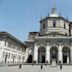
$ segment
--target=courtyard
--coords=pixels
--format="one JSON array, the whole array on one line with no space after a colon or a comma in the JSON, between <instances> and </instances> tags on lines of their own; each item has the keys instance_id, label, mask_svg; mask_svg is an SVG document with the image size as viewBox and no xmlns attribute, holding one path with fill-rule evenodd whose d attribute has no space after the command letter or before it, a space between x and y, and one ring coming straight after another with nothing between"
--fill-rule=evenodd
<instances>
[{"instance_id":1,"label":"courtyard","mask_svg":"<svg viewBox=\"0 0 72 72\"><path fill-rule=\"evenodd\" d=\"M10 66L4 65L6 66L0 66L0 72L72 72L72 65L63 65L61 70L59 65L54 66L50 65L42 65L43 67L41 70L41 65L22 65L20 69L19 66L20 65L14 66Z\"/></svg>"}]
</instances>

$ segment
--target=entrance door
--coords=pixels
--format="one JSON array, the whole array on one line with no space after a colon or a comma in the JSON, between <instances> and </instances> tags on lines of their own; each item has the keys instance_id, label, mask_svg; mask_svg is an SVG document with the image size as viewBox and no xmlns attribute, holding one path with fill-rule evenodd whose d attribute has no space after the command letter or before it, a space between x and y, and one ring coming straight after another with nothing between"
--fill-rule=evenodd
<instances>
[{"instance_id":1,"label":"entrance door","mask_svg":"<svg viewBox=\"0 0 72 72\"><path fill-rule=\"evenodd\" d=\"M29 55L27 62L30 63L32 63L32 55Z\"/></svg>"},{"instance_id":2,"label":"entrance door","mask_svg":"<svg viewBox=\"0 0 72 72\"><path fill-rule=\"evenodd\" d=\"M67 55L63 55L63 63L67 63Z\"/></svg>"},{"instance_id":3,"label":"entrance door","mask_svg":"<svg viewBox=\"0 0 72 72\"><path fill-rule=\"evenodd\" d=\"M39 56L39 63L45 63L45 54L44 53L40 53Z\"/></svg>"},{"instance_id":4,"label":"entrance door","mask_svg":"<svg viewBox=\"0 0 72 72\"><path fill-rule=\"evenodd\" d=\"M45 63L45 62L46 58L45 60L46 55L46 51L44 46L43 48L42 45L38 50L38 63Z\"/></svg>"},{"instance_id":5,"label":"entrance door","mask_svg":"<svg viewBox=\"0 0 72 72\"><path fill-rule=\"evenodd\" d=\"M62 50L63 54L62 52L63 56L63 63L70 63L70 47L69 49L66 45L65 48L64 46Z\"/></svg>"},{"instance_id":6,"label":"entrance door","mask_svg":"<svg viewBox=\"0 0 72 72\"><path fill-rule=\"evenodd\" d=\"M45 63L45 56L43 54L42 59L42 63Z\"/></svg>"},{"instance_id":7,"label":"entrance door","mask_svg":"<svg viewBox=\"0 0 72 72\"><path fill-rule=\"evenodd\" d=\"M52 47L50 51L50 55L51 59L50 57L51 64L53 62L51 61L56 61L57 64L58 60L58 51L56 47Z\"/></svg>"}]
</instances>

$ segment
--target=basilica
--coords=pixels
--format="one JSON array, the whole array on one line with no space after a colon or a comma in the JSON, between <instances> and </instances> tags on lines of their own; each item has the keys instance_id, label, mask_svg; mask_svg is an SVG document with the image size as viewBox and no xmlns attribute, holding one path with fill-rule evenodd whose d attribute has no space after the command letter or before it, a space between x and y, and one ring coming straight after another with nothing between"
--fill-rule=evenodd
<instances>
[{"instance_id":1,"label":"basilica","mask_svg":"<svg viewBox=\"0 0 72 72\"><path fill-rule=\"evenodd\" d=\"M28 57L27 60L28 63L41 63L52 64L54 61L57 65L59 63L64 64L68 64L72 63L72 22L67 19L69 18L65 18L60 15L62 14L58 14L57 11L56 7L55 6L52 8L52 12L51 14L47 14L49 15L45 18L41 18L40 23L40 31L38 32L29 32L28 40L26 41L25 42L26 45L30 52Z\"/></svg>"},{"instance_id":2,"label":"basilica","mask_svg":"<svg viewBox=\"0 0 72 72\"><path fill-rule=\"evenodd\" d=\"M40 23L40 28L39 32L29 32L28 38L29 39L24 42L22 42L10 34L6 32L0 32L0 63L11 63L9 64L13 63L11 64L20 63L31 63L38 64L42 63L47 64L53 64L51 63L60 64L58 63L65 64L72 64L72 22L67 19L69 18L65 18L61 16L62 15L57 13L57 7L56 9L55 4L52 9L52 13L50 14L48 14L48 16L44 18L41 18Z\"/></svg>"}]
</instances>

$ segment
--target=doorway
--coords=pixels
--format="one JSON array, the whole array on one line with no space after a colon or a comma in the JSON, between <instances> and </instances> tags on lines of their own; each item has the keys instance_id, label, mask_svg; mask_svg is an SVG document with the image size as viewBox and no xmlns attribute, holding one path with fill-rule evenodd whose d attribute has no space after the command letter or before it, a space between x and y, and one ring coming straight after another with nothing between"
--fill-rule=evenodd
<instances>
[{"instance_id":1,"label":"doorway","mask_svg":"<svg viewBox=\"0 0 72 72\"><path fill-rule=\"evenodd\" d=\"M38 50L38 63L45 63L46 59L46 51L45 47L41 46Z\"/></svg>"},{"instance_id":2,"label":"doorway","mask_svg":"<svg viewBox=\"0 0 72 72\"><path fill-rule=\"evenodd\" d=\"M32 55L29 55L27 62L30 63L32 63Z\"/></svg>"},{"instance_id":3,"label":"doorway","mask_svg":"<svg viewBox=\"0 0 72 72\"><path fill-rule=\"evenodd\" d=\"M64 46L62 50L63 58L63 63L70 63L70 49L66 46L65 47Z\"/></svg>"},{"instance_id":4,"label":"doorway","mask_svg":"<svg viewBox=\"0 0 72 72\"><path fill-rule=\"evenodd\" d=\"M52 64L52 61L56 61L54 62L58 63L58 51L57 47L53 46L52 48L51 46L50 53L50 60Z\"/></svg>"}]
</instances>

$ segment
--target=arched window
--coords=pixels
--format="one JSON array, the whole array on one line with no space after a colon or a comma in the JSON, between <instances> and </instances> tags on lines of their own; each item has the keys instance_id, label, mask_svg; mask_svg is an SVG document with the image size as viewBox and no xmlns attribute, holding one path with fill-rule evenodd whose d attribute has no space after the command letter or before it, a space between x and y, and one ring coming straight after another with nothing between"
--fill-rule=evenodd
<instances>
[{"instance_id":1,"label":"arched window","mask_svg":"<svg viewBox=\"0 0 72 72\"><path fill-rule=\"evenodd\" d=\"M53 21L53 27L56 27L56 21Z\"/></svg>"}]
</instances>

